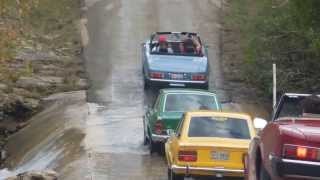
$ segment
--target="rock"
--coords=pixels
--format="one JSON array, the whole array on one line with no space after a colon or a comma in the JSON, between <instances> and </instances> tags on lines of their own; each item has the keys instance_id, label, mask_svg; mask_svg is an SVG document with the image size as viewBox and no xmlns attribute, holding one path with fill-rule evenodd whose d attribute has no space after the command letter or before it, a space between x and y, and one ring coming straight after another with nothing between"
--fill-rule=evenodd
<instances>
[{"instance_id":1,"label":"rock","mask_svg":"<svg viewBox=\"0 0 320 180\"><path fill-rule=\"evenodd\" d=\"M12 177L6 178L6 180L57 180L58 178L58 174L54 171L48 170L44 170L46 171L31 171L23 173L17 175Z\"/></svg>"},{"instance_id":2,"label":"rock","mask_svg":"<svg viewBox=\"0 0 320 180\"><path fill-rule=\"evenodd\" d=\"M58 69L58 67L52 64L48 64L50 65L41 65L41 69L44 70L53 70Z\"/></svg>"},{"instance_id":3,"label":"rock","mask_svg":"<svg viewBox=\"0 0 320 180\"><path fill-rule=\"evenodd\" d=\"M0 107L0 121L4 120L4 116L5 118L4 113L1 106Z\"/></svg>"},{"instance_id":4,"label":"rock","mask_svg":"<svg viewBox=\"0 0 320 180\"><path fill-rule=\"evenodd\" d=\"M41 61L56 60L60 58L53 52L51 51L41 51L30 49L26 49L19 51L16 56L15 59L22 60L28 60L32 61L43 60Z\"/></svg>"},{"instance_id":5,"label":"rock","mask_svg":"<svg viewBox=\"0 0 320 180\"><path fill-rule=\"evenodd\" d=\"M20 117L24 117L26 113L32 112L34 107L36 103L35 101L28 100L28 99L26 100L21 96L14 94L9 94L3 101L3 109L2 109L5 115L10 115L10 116L19 118Z\"/></svg>"},{"instance_id":6,"label":"rock","mask_svg":"<svg viewBox=\"0 0 320 180\"><path fill-rule=\"evenodd\" d=\"M5 91L8 89L8 85L0 83L0 90Z\"/></svg>"},{"instance_id":7,"label":"rock","mask_svg":"<svg viewBox=\"0 0 320 180\"><path fill-rule=\"evenodd\" d=\"M85 79L80 78L77 83L76 85L81 89L87 89L88 87L88 81Z\"/></svg>"},{"instance_id":8,"label":"rock","mask_svg":"<svg viewBox=\"0 0 320 180\"><path fill-rule=\"evenodd\" d=\"M41 79L33 77L20 77L16 83L16 86L22 88L30 89L39 88L48 88L52 85L49 84L51 83L45 82Z\"/></svg>"},{"instance_id":9,"label":"rock","mask_svg":"<svg viewBox=\"0 0 320 180\"><path fill-rule=\"evenodd\" d=\"M25 98L23 103L26 108L29 109L34 109L38 108L40 104L40 100L31 98Z\"/></svg>"},{"instance_id":10,"label":"rock","mask_svg":"<svg viewBox=\"0 0 320 180\"><path fill-rule=\"evenodd\" d=\"M65 83L64 82L64 78L60 77L52 76L46 76L30 77L26 77L22 76L24 77L20 77L16 83L17 87L29 89L38 88L48 88L53 85L57 85Z\"/></svg>"},{"instance_id":11,"label":"rock","mask_svg":"<svg viewBox=\"0 0 320 180\"><path fill-rule=\"evenodd\" d=\"M33 97L33 94L29 91L25 89L21 88L13 88L13 93L24 97Z\"/></svg>"},{"instance_id":12,"label":"rock","mask_svg":"<svg viewBox=\"0 0 320 180\"><path fill-rule=\"evenodd\" d=\"M39 80L40 79L44 82L53 84L57 85L58 84L62 84L64 82L64 78L60 77L52 76L39 76Z\"/></svg>"}]
</instances>

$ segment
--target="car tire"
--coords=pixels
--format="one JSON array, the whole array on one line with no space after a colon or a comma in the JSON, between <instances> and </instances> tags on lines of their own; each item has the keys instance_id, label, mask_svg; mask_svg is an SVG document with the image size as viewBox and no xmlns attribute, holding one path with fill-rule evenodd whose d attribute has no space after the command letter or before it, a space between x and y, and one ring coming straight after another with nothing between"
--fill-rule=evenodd
<instances>
[{"instance_id":1,"label":"car tire","mask_svg":"<svg viewBox=\"0 0 320 180\"><path fill-rule=\"evenodd\" d=\"M177 174L173 172L169 167L167 173L168 171L168 180L184 180L184 175Z\"/></svg>"},{"instance_id":2,"label":"car tire","mask_svg":"<svg viewBox=\"0 0 320 180\"><path fill-rule=\"evenodd\" d=\"M144 89L146 90L150 88L150 84L148 80L145 78L144 79Z\"/></svg>"},{"instance_id":3,"label":"car tire","mask_svg":"<svg viewBox=\"0 0 320 180\"><path fill-rule=\"evenodd\" d=\"M264 166L262 162L260 164L259 176L259 180L271 180L271 178Z\"/></svg>"},{"instance_id":4,"label":"car tire","mask_svg":"<svg viewBox=\"0 0 320 180\"><path fill-rule=\"evenodd\" d=\"M208 90L209 88L209 84L208 83L204 83L206 84L202 85L202 89Z\"/></svg>"},{"instance_id":5,"label":"car tire","mask_svg":"<svg viewBox=\"0 0 320 180\"><path fill-rule=\"evenodd\" d=\"M152 139L150 139L149 142L149 148L150 154L153 154L154 152L158 152L159 154L160 150L160 144L152 141Z\"/></svg>"},{"instance_id":6,"label":"car tire","mask_svg":"<svg viewBox=\"0 0 320 180\"><path fill-rule=\"evenodd\" d=\"M145 130L145 123L143 118L143 132L144 130L143 136L144 140L143 141L143 145L148 145L149 141L149 137L148 139L147 134Z\"/></svg>"}]
</instances>

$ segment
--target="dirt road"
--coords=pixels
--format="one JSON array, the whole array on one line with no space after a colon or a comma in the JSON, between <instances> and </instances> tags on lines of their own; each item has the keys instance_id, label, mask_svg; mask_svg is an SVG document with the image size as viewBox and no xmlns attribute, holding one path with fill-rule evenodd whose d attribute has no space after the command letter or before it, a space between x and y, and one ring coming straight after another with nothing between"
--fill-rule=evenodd
<instances>
[{"instance_id":1,"label":"dirt road","mask_svg":"<svg viewBox=\"0 0 320 180\"><path fill-rule=\"evenodd\" d=\"M155 154L150 156L146 147L142 145L143 137L143 126L142 117L147 106L152 104L158 92L150 91L144 91L142 77L142 64L140 58L140 44L146 40L152 31L188 31L199 32L203 40L209 47L210 73L210 89L216 91L220 99L225 99L225 94L223 90L223 80L220 65L220 22L221 0L100 0L85 0L86 8L86 13L82 22L87 22L82 27L82 34L87 71L92 85L87 94L89 103L84 102L84 94L80 92L74 94L75 98L67 94L53 98L59 100L45 111L34 117L29 126L10 139L8 147L10 154L7 165L8 169L0 170L0 177L4 177L24 171L34 169L54 168L60 175L60 179L73 180L77 179L100 180L167 180L167 168L163 157Z\"/></svg>"},{"instance_id":2,"label":"dirt road","mask_svg":"<svg viewBox=\"0 0 320 180\"><path fill-rule=\"evenodd\" d=\"M222 82L219 62L220 56L220 14L221 0L215 0L133 0L86 0L87 10L88 44L85 48L86 63L92 87L88 93L89 101L96 104L90 104L91 110L87 123L87 134L86 139L89 157L90 175L92 179L104 179L121 180L128 179L151 180L166 180L166 168L164 158L157 155L149 156L147 148L142 145L143 133L142 117L146 106L151 104L157 92L144 92L142 78L142 64L140 58L140 44L146 40L152 31L190 31L199 32L202 38L210 47L209 56L211 68L210 89L217 89Z\"/></svg>"}]
</instances>

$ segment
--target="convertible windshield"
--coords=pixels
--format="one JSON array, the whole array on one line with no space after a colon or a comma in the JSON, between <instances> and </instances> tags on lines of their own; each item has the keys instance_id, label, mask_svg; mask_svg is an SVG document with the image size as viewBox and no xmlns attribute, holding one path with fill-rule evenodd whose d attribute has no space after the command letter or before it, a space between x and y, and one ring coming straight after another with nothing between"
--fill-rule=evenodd
<instances>
[{"instance_id":1,"label":"convertible windshield","mask_svg":"<svg viewBox=\"0 0 320 180\"><path fill-rule=\"evenodd\" d=\"M306 97L285 97L285 98L281 107L279 110L278 118L279 117L298 117L302 116L302 112L301 101Z\"/></svg>"},{"instance_id":2,"label":"convertible windshield","mask_svg":"<svg viewBox=\"0 0 320 180\"><path fill-rule=\"evenodd\" d=\"M190 137L218 137L225 138L246 139L250 139L250 135L248 125L246 120L245 119L241 119L225 117L192 117L190 123L188 135Z\"/></svg>"},{"instance_id":3,"label":"convertible windshield","mask_svg":"<svg viewBox=\"0 0 320 180\"><path fill-rule=\"evenodd\" d=\"M166 97L165 106L164 110L167 112L183 112L187 111L203 109L212 110L216 110L218 109L216 100L215 96L211 95L199 94L190 94L184 93L186 94L168 94Z\"/></svg>"},{"instance_id":4,"label":"convertible windshield","mask_svg":"<svg viewBox=\"0 0 320 180\"><path fill-rule=\"evenodd\" d=\"M197 35L193 34L186 33L180 34L182 33L170 33L168 34L157 34L153 36L152 41L150 44L150 48L151 54L175 55L192 56L203 56L202 49L202 47L200 39Z\"/></svg>"}]
</instances>

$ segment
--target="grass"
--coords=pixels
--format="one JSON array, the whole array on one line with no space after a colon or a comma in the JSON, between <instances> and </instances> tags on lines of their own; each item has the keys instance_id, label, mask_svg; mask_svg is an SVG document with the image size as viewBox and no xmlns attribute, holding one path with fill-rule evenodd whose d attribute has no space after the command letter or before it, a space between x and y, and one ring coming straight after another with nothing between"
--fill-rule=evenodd
<instances>
[{"instance_id":1,"label":"grass","mask_svg":"<svg viewBox=\"0 0 320 180\"><path fill-rule=\"evenodd\" d=\"M31 76L35 73L32 62L27 60L21 63L23 63L18 70L12 70L9 65L19 63L14 60L16 53L24 49L32 49L37 51L52 52L59 56L59 60L62 67L64 67L63 62L68 66L70 59L75 62L77 54L81 48L80 37L77 24L80 17L80 5L79 0L61 0L57 1L49 0L32 0L26 1L0 0L0 79L0 83L10 84L14 84L17 79L21 76Z\"/></svg>"}]
</instances>

